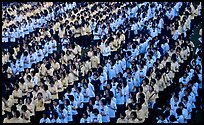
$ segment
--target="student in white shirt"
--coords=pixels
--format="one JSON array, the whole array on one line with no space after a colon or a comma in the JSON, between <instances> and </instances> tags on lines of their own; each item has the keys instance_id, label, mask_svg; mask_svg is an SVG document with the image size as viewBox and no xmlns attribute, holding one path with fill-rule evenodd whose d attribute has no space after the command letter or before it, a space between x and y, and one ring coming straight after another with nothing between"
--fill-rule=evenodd
<instances>
[{"instance_id":1,"label":"student in white shirt","mask_svg":"<svg viewBox=\"0 0 204 125\"><path fill-rule=\"evenodd\" d=\"M110 98L106 98L107 102L108 110L109 111L110 123L115 123L116 121L116 111L117 109L116 102L115 102Z\"/></svg>"},{"instance_id":2,"label":"student in white shirt","mask_svg":"<svg viewBox=\"0 0 204 125\"><path fill-rule=\"evenodd\" d=\"M59 118L61 121L61 123L68 123L68 122L67 119L68 121L67 114L68 114L66 109L64 108L64 104L60 104L58 110L58 114Z\"/></svg>"},{"instance_id":3,"label":"student in white shirt","mask_svg":"<svg viewBox=\"0 0 204 125\"><path fill-rule=\"evenodd\" d=\"M158 119L157 123L168 123L168 122L165 118L164 114L160 114L159 117L159 121Z\"/></svg>"},{"instance_id":4,"label":"student in white shirt","mask_svg":"<svg viewBox=\"0 0 204 125\"><path fill-rule=\"evenodd\" d=\"M102 123L102 118L101 113L100 115L98 109L93 109L93 115L91 117L91 123Z\"/></svg>"},{"instance_id":5,"label":"student in white shirt","mask_svg":"<svg viewBox=\"0 0 204 125\"><path fill-rule=\"evenodd\" d=\"M72 95L70 95L69 100L70 100L70 104L72 108L72 111L73 121L78 121L77 118L78 111L77 113L78 106L77 103L74 99L74 96Z\"/></svg>"},{"instance_id":6,"label":"student in white shirt","mask_svg":"<svg viewBox=\"0 0 204 125\"><path fill-rule=\"evenodd\" d=\"M58 116L58 113L56 112L54 112L52 116L53 116L53 117L50 123L61 123L61 121Z\"/></svg>"},{"instance_id":7,"label":"student in white shirt","mask_svg":"<svg viewBox=\"0 0 204 125\"><path fill-rule=\"evenodd\" d=\"M110 61L110 66L108 70L108 72L109 80L110 80L114 77L116 77L116 68L112 61Z\"/></svg>"},{"instance_id":8,"label":"student in white shirt","mask_svg":"<svg viewBox=\"0 0 204 125\"><path fill-rule=\"evenodd\" d=\"M83 95L84 97L83 110L85 110L89 102L90 98L91 91L90 90L88 87L88 84L87 83L83 83L83 89L84 87Z\"/></svg>"},{"instance_id":9,"label":"student in white shirt","mask_svg":"<svg viewBox=\"0 0 204 125\"><path fill-rule=\"evenodd\" d=\"M30 61L30 55L26 50L23 55L22 54L24 65L24 69L27 68L31 68Z\"/></svg>"},{"instance_id":10,"label":"student in white shirt","mask_svg":"<svg viewBox=\"0 0 204 125\"><path fill-rule=\"evenodd\" d=\"M184 116L182 114L182 110L179 108L176 109L177 117L177 122L180 123L187 123L185 120Z\"/></svg>"},{"instance_id":11,"label":"student in white shirt","mask_svg":"<svg viewBox=\"0 0 204 125\"><path fill-rule=\"evenodd\" d=\"M108 108L106 104L107 103L105 99L102 99L100 100L101 106L99 110L100 115L101 113L102 119L102 123L109 123L110 121L109 112Z\"/></svg>"},{"instance_id":12,"label":"student in white shirt","mask_svg":"<svg viewBox=\"0 0 204 125\"><path fill-rule=\"evenodd\" d=\"M2 34L2 47L6 49L8 48L8 43L9 33L8 33L6 28L4 28Z\"/></svg>"},{"instance_id":13,"label":"student in white shirt","mask_svg":"<svg viewBox=\"0 0 204 125\"><path fill-rule=\"evenodd\" d=\"M91 123L91 118L89 117L87 112L85 110L82 115L84 116L80 119L80 123Z\"/></svg>"},{"instance_id":14,"label":"student in white shirt","mask_svg":"<svg viewBox=\"0 0 204 125\"><path fill-rule=\"evenodd\" d=\"M40 123L51 123L50 119L48 117L46 112L43 113L43 118L40 119Z\"/></svg>"},{"instance_id":15,"label":"student in white shirt","mask_svg":"<svg viewBox=\"0 0 204 125\"><path fill-rule=\"evenodd\" d=\"M125 101L124 96L124 90L123 92L121 84L118 84L116 88L116 96L115 94L116 99L117 111L117 115L118 117L120 113L124 108L124 99Z\"/></svg>"},{"instance_id":16,"label":"student in white shirt","mask_svg":"<svg viewBox=\"0 0 204 125\"><path fill-rule=\"evenodd\" d=\"M102 51L103 56L106 58L111 55L111 51L108 41L107 43L106 41L105 46L103 46Z\"/></svg>"},{"instance_id":17,"label":"student in white shirt","mask_svg":"<svg viewBox=\"0 0 204 125\"><path fill-rule=\"evenodd\" d=\"M67 99L65 99L64 104L64 106L67 111L67 119L68 123L73 121L72 114L72 108L70 104L70 101Z\"/></svg>"},{"instance_id":18,"label":"student in white shirt","mask_svg":"<svg viewBox=\"0 0 204 125\"><path fill-rule=\"evenodd\" d=\"M38 62L42 61L42 60L44 57L43 50L42 52L42 47L38 45L36 51L36 57L37 55L36 60Z\"/></svg>"}]
</instances>

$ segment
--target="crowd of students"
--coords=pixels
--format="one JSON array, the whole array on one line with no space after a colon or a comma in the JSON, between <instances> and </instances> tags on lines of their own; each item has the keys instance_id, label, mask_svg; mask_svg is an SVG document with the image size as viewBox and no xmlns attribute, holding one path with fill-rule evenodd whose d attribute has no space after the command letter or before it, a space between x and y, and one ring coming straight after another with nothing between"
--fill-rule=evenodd
<instances>
[{"instance_id":1,"label":"crowd of students","mask_svg":"<svg viewBox=\"0 0 204 125\"><path fill-rule=\"evenodd\" d=\"M202 37L199 38L200 43L194 54L195 47L190 38L201 18L201 2L145 2L141 3L135 2L85 2L80 4L73 2L56 3L50 2L38 2L36 5L24 4L13 5L3 10L2 39L2 107L2 115L4 123L91 123L150 123L154 122L161 123L191 123L196 111L199 110L202 100L201 94L202 86Z\"/></svg>"}]
</instances>

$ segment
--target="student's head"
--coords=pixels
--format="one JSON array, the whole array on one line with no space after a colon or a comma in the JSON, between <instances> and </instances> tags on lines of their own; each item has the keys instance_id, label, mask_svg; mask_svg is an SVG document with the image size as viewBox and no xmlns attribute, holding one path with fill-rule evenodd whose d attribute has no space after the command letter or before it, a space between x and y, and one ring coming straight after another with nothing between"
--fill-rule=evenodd
<instances>
[{"instance_id":1,"label":"student's head","mask_svg":"<svg viewBox=\"0 0 204 125\"><path fill-rule=\"evenodd\" d=\"M127 116L126 115L124 111L123 110L120 114L120 118L123 119Z\"/></svg>"},{"instance_id":2,"label":"student's head","mask_svg":"<svg viewBox=\"0 0 204 125\"><path fill-rule=\"evenodd\" d=\"M40 91L37 95L38 100L42 99L42 93Z\"/></svg>"},{"instance_id":3,"label":"student's head","mask_svg":"<svg viewBox=\"0 0 204 125\"><path fill-rule=\"evenodd\" d=\"M56 106L57 106L59 102L58 103L58 99L54 99L53 101L53 105Z\"/></svg>"},{"instance_id":4,"label":"student's head","mask_svg":"<svg viewBox=\"0 0 204 125\"><path fill-rule=\"evenodd\" d=\"M33 88L33 90L37 92L39 89L38 85L35 85Z\"/></svg>"},{"instance_id":5,"label":"student's head","mask_svg":"<svg viewBox=\"0 0 204 125\"><path fill-rule=\"evenodd\" d=\"M184 107L184 105L181 101L178 105L180 109L183 109Z\"/></svg>"},{"instance_id":6,"label":"student's head","mask_svg":"<svg viewBox=\"0 0 204 125\"><path fill-rule=\"evenodd\" d=\"M83 118L85 118L85 120L88 116L88 114L85 110L83 113Z\"/></svg>"},{"instance_id":7,"label":"student's head","mask_svg":"<svg viewBox=\"0 0 204 125\"><path fill-rule=\"evenodd\" d=\"M169 118L170 121L173 122L177 121L176 117L174 116L176 115L171 115Z\"/></svg>"},{"instance_id":8,"label":"student's head","mask_svg":"<svg viewBox=\"0 0 204 125\"><path fill-rule=\"evenodd\" d=\"M137 117L137 113L134 111L132 111L130 115L132 119L138 118Z\"/></svg>"},{"instance_id":9,"label":"student's head","mask_svg":"<svg viewBox=\"0 0 204 125\"><path fill-rule=\"evenodd\" d=\"M43 118L46 119L47 117L47 112L45 110L43 113Z\"/></svg>"},{"instance_id":10,"label":"student's head","mask_svg":"<svg viewBox=\"0 0 204 125\"><path fill-rule=\"evenodd\" d=\"M182 109L178 108L177 107L176 112L178 116L182 115Z\"/></svg>"},{"instance_id":11,"label":"student's head","mask_svg":"<svg viewBox=\"0 0 204 125\"><path fill-rule=\"evenodd\" d=\"M22 105L23 103L23 99L21 98L18 99L18 104Z\"/></svg>"},{"instance_id":12,"label":"student's head","mask_svg":"<svg viewBox=\"0 0 204 125\"><path fill-rule=\"evenodd\" d=\"M66 100L65 98L64 103L66 106L70 105L70 102L67 98Z\"/></svg>"},{"instance_id":13,"label":"student's head","mask_svg":"<svg viewBox=\"0 0 204 125\"><path fill-rule=\"evenodd\" d=\"M9 119L13 118L13 114L10 112L7 113L7 118Z\"/></svg>"},{"instance_id":14,"label":"student's head","mask_svg":"<svg viewBox=\"0 0 204 125\"><path fill-rule=\"evenodd\" d=\"M53 112L53 115L52 115L54 119L57 119L58 117L58 113L57 112Z\"/></svg>"},{"instance_id":15,"label":"student's head","mask_svg":"<svg viewBox=\"0 0 204 125\"><path fill-rule=\"evenodd\" d=\"M64 104L60 104L59 106L59 110L61 113L64 109Z\"/></svg>"},{"instance_id":16,"label":"student's head","mask_svg":"<svg viewBox=\"0 0 204 125\"><path fill-rule=\"evenodd\" d=\"M93 113L95 116L99 114L99 110L95 108L94 110L93 108Z\"/></svg>"},{"instance_id":17,"label":"student's head","mask_svg":"<svg viewBox=\"0 0 204 125\"><path fill-rule=\"evenodd\" d=\"M69 98L72 103L74 100L74 96L72 95L70 95Z\"/></svg>"},{"instance_id":18,"label":"student's head","mask_svg":"<svg viewBox=\"0 0 204 125\"><path fill-rule=\"evenodd\" d=\"M133 108L133 104L131 103L130 102L127 106L128 110L130 110L130 112Z\"/></svg>"},{"instance_id":19,"label":"student's head","mask_svg":"<svg viewBox=\"0 0 204 125\"><path fill-rule=\"evenodd\" d=\"M21 108L22 111L25 112L27 111L27 106L25 105L24 104Z\"/></svg>"},{"instance_id":20,"label":"student's head","mask_svg":"<svg viewBox=\"0 0 204 125\"><path fill-rule=\"evenodd\" d=\"M20 112L18 110L14 113L14 117L19 118L20 116Z\"/></svg>"}]
</instances>

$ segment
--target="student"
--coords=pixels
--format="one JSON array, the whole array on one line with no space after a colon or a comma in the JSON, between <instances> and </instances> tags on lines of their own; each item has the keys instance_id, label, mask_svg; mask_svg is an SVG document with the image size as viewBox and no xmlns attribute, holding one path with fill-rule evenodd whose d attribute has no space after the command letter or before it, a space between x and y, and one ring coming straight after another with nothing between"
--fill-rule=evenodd
<instances>
[{"instance_id":1,"label":"student","mask_svg":"<svg viewBox=\"0 0 204 125\"><path fill-rule=\"evenodd\" d=\"M45 112L43 112L42 116L43 114L43 118L40 119L39 123L51 123L50 119L49 118L48 116L47 118L47 113Z\"/></svg>"},{"instance_id":2,"label":"student","mask_svg":"<svg viewBox=\"0 0 204 125\"><path fill-rule=\"evenodd\" d=\"M24 123L23 119L20 117L20 112L18 110L14 113L14 117L12 118L11 119L11 123Z\"/></svg>"},{"instance_id":3,"label":"student","mask_svg":"<svg viewBox=\"0 0 204 125\"><path fill-rule=\"evenodd\" d=\"M83 116L80 120L80 123L91 123L91 118L89 117L87 112L83 112L83 113L82 117Z\"/></svg>"},{"instance_id":4,"label":"student","mask_svg":"<svg viewBox=\"0 0 204 125\"><path fill-rule=\"evenodd\" d=\"M26 104L25 106L24 104L21 109L22 111L23 124L24 123L30 123L31 122L30 119L30 114L31 114L27 108Z\"/></svg>"},{"instance_id":5,"label":"student","mask_svg":"<svg viewBox=\"0 0 204 125\"><path fill-rule=\"evenodd\" d=\"M6 116L8 117L4 118L3 123L12 123L12 120L13 116L11 112L10 112L6 114L8 115Z\"/></svg>"},{"instance_id":6,"label":"student","mask_svg":"<svg viewBox=\"0 0 204 125\"><path fill-rule=\"evenodd\" d=\"M128 121L128 123L139 123L139 120L137 119L137 115L135 111L132 111L130 115L131 117Z\"/></svg>"},{"instance_id":7,"label":"student","mask_svg":"<svg viewBox=\"0 0 204 125\"><path fill-rule=\"evenodd\" d=\"M58 116L58 113L56 112L54 112L52 116L54 117L52 118L50 123L61 123L61 121Z\"/></svg>"},{"instance_id":8,"label":"student","mask_svg":"<svg viewBox=\"0 0 204 125\"><path fill-rule=\"evenodd\" d=\"M67 110L67 119L68 123L71 122L73 122L72 112L72 108L70 104L70 101L67 99L65 99L64 103L66 104L64 105L66 110Z\"/></svg>"},{"instance_id":9,"label":"student","mask_svg":"<svg viewBox=\"0 0 204 125\"><path fill-rule=\"evenodd\" d=\"M120 112L124 110L125 106L124 108L124 91L123 93L121 84L118 84L116 88L116 101L117 109L117 113L116 117L119 117Z\"/></svg>"},{"instance_id":10,"label":"student","mask_svg":"<svg viewBox=\"0 0 204 125\"><path fill-rule=\"evenodd\" d=\"M12 94L14 98L14 99L15 102L13 103L18 104L18 99L22 98L22 93L21 89L20 89L18 84L16 84L15 86L14 84L14 89L12 93Z\"/></svg>"},{"instance_id":11,"label":"student","mask_svg":"<svg viewBox=\"0 0 204 125\"><path fill-rule=\"evenodd\" d=\"M128 120L124 117L126 117L125 112L121 112L120 114L120 118L118 118L116 123L128 123Z\"/></svg>"},{"instance_id":12,"label":"student","mask_svg":"<svg viewBox=\"0 0 204 125\"><path fill-rule=\"evenodd\" d=\"M101 114L102 118L102 123L109 123L110 121L109 113L108 106L105 104L107 103L105 99L102 99L100 100L101 106L99 109L99 113Z\"/></svg>"},{"instance_id":13,"label":"student","mask_svg":"<svg viewBox=\"0 0 204 125\"><path fill-rule=\"evenodd\" d=\"M68 114L66 109L64 108L64 104L60 104L58 110L57 110L59 118L61 121L61 123L68 123L68 122L67 119L68 121L67 114Z\"/></svg>"},{"instance_id":14,"label":"student","mask_svg":"<svg viewBox=\"0 0 204 125\"><path fill-rule=\"evenodd\" d=\"M159 117L159 119L157 123L167 123L169 122L165 119L165 115L164 114L160 114Z\"/></svg>"},{"instance_id":15,"label":"student","mask_svg":"<svg viewBox=\"0 0 204 125\"><path fill-rule=\"evenodd\" d=\"M43 113L45 109L44 104L44 100L42 96L43 96L42 93L39 92L37 95L37 98L34 103L35 107L35 119L36 117L35 122L37 122L37 124L40 120L40 118L42 118ZM43 120L46 119L45 117Z\"/></svg>"},{"instance_id":16,"label":"student","mask_svg":"<svg viewBox=\"0 0 204 125\"><path fill-rule=\"evenodd\" d=\"M100 115L98 109L93 109L93 115L91 115L91 123L102 123L102 118L101 113Z\"/></svg>"},{"instance_id":17,"label":"student","mask_svg":"<svg viewBox=\"0 0 204 125\"><path fill-rule=\"evenodd\" d=\"M70 95L69 100L70 100L70 104L72 109L72 113L73 121L77 121L78 117L78 111L77 113L78 106L76 101L74 100L74 96L72 95Z\"/></svg>"},{"instance_id":18,"label":"student","mask_svg":"<svg viewBox=\"0 0 204 125\"><path fill-rule=\"evenodd\" d=\"M179 107L177 110L176 108L177 118L177 122L180 123L186 123L185 119L184 121L184 116L182 115L182 111Z\"/></svg>"},{"instance_id":19,"label":"student","mask_svg":"<svg viewBox=\"0 0 204 125\"><path fill-rule=\"evenodd\" d=\"M32 104L32 99L27 97L26 99L26 103L25 104L27 107L27 109L30 113L30 120L32 124L34 121L35 113L34 109L35 111L34 107L35 107L33 103Z\"/></svg>"}]
</instances>

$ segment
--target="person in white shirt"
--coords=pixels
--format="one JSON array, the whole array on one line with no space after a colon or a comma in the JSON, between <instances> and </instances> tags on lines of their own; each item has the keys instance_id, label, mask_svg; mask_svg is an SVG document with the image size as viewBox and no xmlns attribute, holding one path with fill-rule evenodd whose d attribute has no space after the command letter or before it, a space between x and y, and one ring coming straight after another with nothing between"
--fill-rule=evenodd
<instances>
[{"instance_id":1,"label":"person in white shirt","mask_svg":"<svg viewBox=\"0 0 204 125\"><path fill-rule=\"evenodd\" d=\"M123 92L121 84L118 84L116 88L116 92L115 96L116 98L117 112L117 117L118 117L121 111L125 108L124 105L124 99L125 101L124 96L124 90Z\"/></svg>"},{"instance_id":2,"label":"person in white shirt","mask_svg":"<svg viewBox=\"0 0 204 125\"><path fill-rule=\"evenodd\" d=\"M91 123L91 118L89 117L87 112L83 112L83 116L80 120L80 123Z\"/></svg>"},{"instance_id":3,"label":"person in white shirt","mask_svg":"<svg viewBox=\"0 0 204 125\"><path fill-rule=\"evenodd\" d=\"M78 111L77 113L78 106L77 103L74 99L74 96L72 95L69 96L70 103L72 110L73 121L78 121L77 118Z\"/></svg>"},{"instance_id":4,"label":"person in white shirt","mask_svg":"<svg viewBox=\"0 0 204 125\"><path fill-rule=\"evenodd\" d=\"M108 108L106 104L107 103L105 99L102 99L100 100L101 106L99 110L100 115L101 113L102 119L102 123L109 123L110 121L109 112Z\"/></svg>"},{"instance_id":5,"label":"person in white shirt","mask_svg":"<svg viewBox=\"0 0 204 125\"><path fill-rule=\"evenodd\" d=\"M160 114L159 117L159 121L158 119L157 123L168 123L168 122L165 118L164 114Z\"/></svg>"},{"instance_id":6,"label":"person in white shirt","mask_svg":"<svg viewBox=\"0 0 204 125\"><path fill-rule=\"evenodd\" d=\"M116 111L117 109L116 102L115 102L110 98L106 98L107 102L108 110L109 111L110 123L115 123L116 121Z\"/></svg>"},{"instance_id":7,"label":"person in white shirt","mask_svg":"<svg viewBox=\"0 0 204 125\"><path fill-rule=\"evenodd\" d=\"M108 41L107 43L106 41L105 46L103 46L102 51L102 55L106 58L111 55L111 51Z\"/></svg>"},{"instance_id":8,"label":"person in white shirt","mask_svg":"<svg viewBox=\"0 0 204 125\"><path fill-rule=\"evenodd\" d=\"M114 77L116 77L116 68L112 61L110 61L110 66L108 70L108 72L109 80L110 80Z\"/></svg>"},{"instance_id":9,"label":"person in white shirt","mask_svg":"<svg viewBox=\"0 0 204 125\"><path fill-rule=\"evenodd\" d=\"M101 113L100 115L98 109L93 109L93 115L91 115L91 123L102 123L102 118Z\"/></svg>"},{"instance_id":10,"label":"person in white shirt","mask_svg":"<svg viewBox=\"0 0 204 125\"><path fill-rule=\"evenodd\" d=\"M67 119L68 123L73 121L72 112L72 108L70 104L70 101L67 99L65 99L64 104L64 106L67 112Z\"/></svg>"},{"instance_id":11,"label":"person in white shirt","mask_svg":"<svg viewBox=\"0 0 204 125\"><path fill-rule=\"evenodd\" d=\"M52 35L51 40L51 44L53 52L56 52L57 50L57 43L55 39L54 39Z\"/></svg>"},{"instance_id":12,"label":"person in white shirt","mask_svg":"<svg viewBox=\"0 0 204 125\"><path fill-rule=\"evenodd\" d=\"M6 49L8 48L8 42L9 34L6 28L4 28L2 34L2 47Z\"/></svg>"},{"instance_id":13,"label":"person in white shirt","mask_svg":"<svg viewBox=\"0 0 204 125\"><path fill-rule=\"evenodd\" d=\"M27 68L31 68L30 61L30 55L26 50L22 56L24 64L24 69Z\"/></svg>"},{"instance_id":14,"label":"person in white shirt","mask_svg":"<svg viewBox=\"0 0 204 125\"><path fill-rule=\"evenodd\" d=\"M177 122L180 123L187 123L185 120L184 116L182 114L182 110L179 108L176 109L177 117Z\"/></svg>"},{"instance_id":15,"label":"person in white shirt","mask_svg":"<svg viewBox=\"0 0 204 125\"><path fill-rule=\"evenodd\" d=\"M126 80L127 82L127 84L129 88L129 92L136 92L136 86L133 78L131 74L132 73L128 73L128 76Z\"/></svg>"},{"instance_id":16,"label":"person in white shirt","mask_svg":"<svg viewBox=\"0 0 204 125\"><path fill-rule=\"evenodd\" d=\"M58 116L58 113L56 112L54 112L52 116L53 117L50 123L61 123L61 121Z\"/></svg>"},{"instance_id":17,"label":"person in white shirt","mask_svg":"<svg viewBox=\"0 0 204 125\"><path fill-rule=\"evenodd\" d=\"M47 113L45 111L43 114L43 118L40 119L40 123L51 123L50 119L47 117Z\"/></svg>"},{"instance_id":18,"label":"person in white shirt","mask_svg":"<svg viewBox=\"0 0 204 125\"><path fill-rule=\"evenodd\" d=\"M43 50L42 52L42 47L38 45L36 49L36 54L37 58L36 56L36 62L38 62L42 61L42 60L44 57Z\"/></svg>"},{"instance_id":19,"label":"person in white shirt","mask_svg":"<svg viewBox=\"0 0 204 125\"><path fill-rule=\"evenodd\" d=\"M83 83L83 89L84 87L83 95L84 97L83 110L85 110L88 104L90 99L90 95L91 93L89 87L88 89L88 84L87 83Z\"/></svg>"},{"instance_id":20,"label":"person in white shirt","mask_svg":"<svg viewBox=\"0 0 204 125\"><path fill-rule=\"evenodd\" d=\"M64 104L60 104L58 110L58 114L59 118L61 121L61 123L68 123L68 122L67 119L68 121L67 114L68 114L66 109L64 108Z\"/></svg>"}]
</instances>

